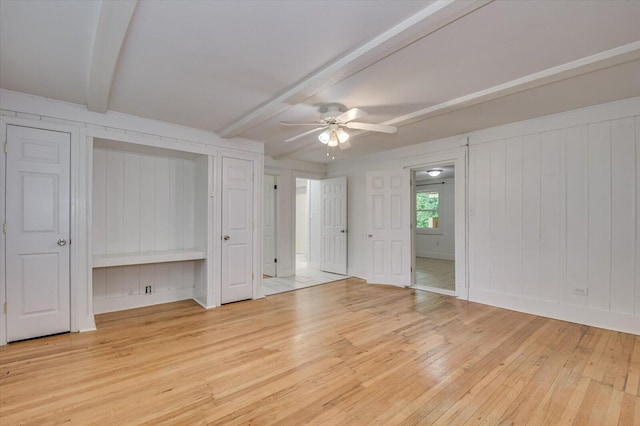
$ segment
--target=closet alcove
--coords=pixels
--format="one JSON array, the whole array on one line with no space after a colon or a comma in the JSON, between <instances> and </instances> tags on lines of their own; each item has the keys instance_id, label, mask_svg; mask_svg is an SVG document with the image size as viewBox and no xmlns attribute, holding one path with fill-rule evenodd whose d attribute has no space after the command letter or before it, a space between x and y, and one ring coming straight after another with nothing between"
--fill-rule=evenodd
<instances>
[{"instance_id":1,"label":"closet alcove","mask_svg":"<svg viewBox=\"0 0 640 426\"><path fill-rule=\"evenodd\" d=\"M94 138L93 145L92 200L92 256L93 310L96 314L192 298L205 305L207 290L208 217L210 186L210 156L189 152Z\"/></svg>"}]
</instances>

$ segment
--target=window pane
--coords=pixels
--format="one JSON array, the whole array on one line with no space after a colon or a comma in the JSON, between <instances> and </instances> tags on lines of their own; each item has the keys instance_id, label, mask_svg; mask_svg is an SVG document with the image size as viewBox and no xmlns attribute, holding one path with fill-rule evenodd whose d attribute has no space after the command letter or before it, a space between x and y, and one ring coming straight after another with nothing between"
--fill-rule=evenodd
<instances>
[{"instance_id":1,"label":"window pane","mask_svg":"<svg viewBox=\"0 0 640 426\"><path fill-rule=\"evenodd\" d=\"M419 229L438 229L439 213L439 193L435 190L430 192L422 192L416 193L416 227Z\"/></svg>"},{"instance_id":2,"label":"window pane","mask_svg":"<svg viewBox=\"0 0 640 426\"><path fill-rule=\"evenodd\" d=\"M438 211L419 211L416 215L416 220L417 228L428 229L438 229Z\"/></svg>"}]
</instances>

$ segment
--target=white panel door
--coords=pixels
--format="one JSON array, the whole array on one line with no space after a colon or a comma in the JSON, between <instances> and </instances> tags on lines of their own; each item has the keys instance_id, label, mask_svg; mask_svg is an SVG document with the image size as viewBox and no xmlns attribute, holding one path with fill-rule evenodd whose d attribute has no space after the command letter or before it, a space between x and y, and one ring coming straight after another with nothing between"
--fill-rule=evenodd
<instances>
[{"instance_id":1,"label":"white panel door","mask_svg":"<svg viewBox=\"0 0 640 426\"><path fill-rule=\"evenodd\" d=\"M367 251L367 281L371 283L407 286L411 285L411 258L410 195L409 170L396 172L367 172L367 206L368 216Z\"/></svg>"},{"instance_id":2,"label":"white panel door","mask_svg":"<svg viewBox=\"0 0 640 426\"><path fill-rule=\"evenodd\" d=\"M346 177L339 177L335 178L321 180L321 248L320 269L323 271L346 275L347 273L347 181Z\"/></svg>"},{"instance_id":3,"label":"white panel door","mask_svg":"<svg viewBox=\"0 0 640 426\"><path fill-rule=\"evenodd\" d=\"M264 175L264 201L263 224L263 273L270 276L276 276L276 225L276 187L275 181L276 177L272 175Z\"/></svg>"},{"instance_id":4,"label":"white panel door","mask_svg":"<svg viewBox=\"0 0 640 426\"><path fill-rule=\"evenodd\" d=\"M223 157L222 163L222 276L221 303L228 303L253 298L253 284L252 269L253 247L252 235L253 219L253 162L239 159Z\"/></svg>"},{"instance_id":5,"label":"white panel door","mask_svg":"<svg viewBox=\"0 0 640 426\"><path fill-rule=\"evenodd\" d=\"M9 125L7 131L6 220L7 224L6 253L7 341L13 341L70 331L70 135L66 133Z\"/></svg>"}]
</instances>

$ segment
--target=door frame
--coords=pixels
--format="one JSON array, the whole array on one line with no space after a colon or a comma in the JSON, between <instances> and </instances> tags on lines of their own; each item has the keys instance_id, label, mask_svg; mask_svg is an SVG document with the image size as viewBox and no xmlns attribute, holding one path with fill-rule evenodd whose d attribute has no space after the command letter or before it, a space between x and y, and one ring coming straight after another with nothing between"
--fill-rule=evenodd
<instances>
[{"instance_id":1,"label":"door frame","mask_svg":"<svg viewBox=\"0 0 640 426\"><path fill-rule=\"evenodd\" d=\"M84 130L76 126L48 122L41 120L24 119L16 117L2 116L0 120L0 137L4 145L7 140L7 126L12 125L69 133L71 138L70 183L70 312L71 332L95 330L95 322L93 314L89 274L90 266L87 224L87 218L90 213L90 206L88 194L88 189L91 185L89 160L91 155L90 144L80 144L80 140L87 138ZM7 317L3 307L0 312L0 345L5 345L7 341ZM4 233L0 231L0 245L3 249L4 255L0 256L0 270L6 271L6 238ZM3 272L0 276L0 306L4 307L6 300L6 277ZM6 185L6 165L7 157L5 154L0 162L0 187L4 189ZM5 196L0 198L0 211L2 215L2 224L6 219Z\"/></svg>"},{"instance_id":2,"label":"door frame","mask_svg":"<svg viewBox=\"0 0 640 426\"><path fill-rule=\"evenodd\" d=\"M402 168L411 170L412 178L415 170L427 167L434 167L445 164L453 164L455 168L454 195L455 269L455 292L457 297L465 300L469 300L468 235L468 149L468 142L465 137L465 143L461 148L453 150L427 155L409 164L405 164ZM412 208L408 208L412 225L411 240L411 253L412 265L415 261L415 219ZM415 284L415 266L412 266L414 270L411 274L412 280L412 285ZM411 204L415 203L415 196L411 196ZM414 195L414 189L412 180L411 191Z\"/></svg>"},{"instance_id":3,"label":"door frame","mask_svg":"<svg viewBox=\"0 0 640 426\"><path fill-rule=\"evenodd\" d=\"M275 188L272 188L271 191L273 191L273 204L272 219L274 223L273 226L275 230L274 241L274 247L273 247L275 259L277 259L278 249L278 202L278 193L277 186L279 181L278 176L270 173L265 172L263 175L263 189L265 185L265 177L269 176L273 178L273 184ZM263 191L263 208L262 219L263 233L261 242L264 249L264 218L266 214L266 211L264 211L264 198L266 195ZM263 256L261 275L265 274L264 267L264 258L265 254L263 249L262 258ZM278 277L278 266L276 261L274 266L275 270L273 277Z\"/></svg>"}]
</instances>

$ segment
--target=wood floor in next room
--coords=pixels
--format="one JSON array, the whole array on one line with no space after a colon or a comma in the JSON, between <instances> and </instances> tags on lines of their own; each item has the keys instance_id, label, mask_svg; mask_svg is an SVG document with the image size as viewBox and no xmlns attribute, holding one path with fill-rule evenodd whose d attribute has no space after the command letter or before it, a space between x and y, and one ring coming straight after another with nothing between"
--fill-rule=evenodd
<instances>
[{"instance_id":1,"label":"wood floor in next room","mask_svg":"<svg viewBox=\"0 0 640 426\"><path fill-rule=\"evenodd\" d=\"M416 266L415 281L418 286L428 287L455 292L455 261L449 260L421 257L416 257Z\"/></svg>"},{"instance_id":2,"label":"wood floor in next room","mask_svg":"<svg viewBox=\"0 0 640 426\"><path fill-rule=\"evenodd\" d=\"M241 424L316 425L509 424L592 424L629 425L640 424L640 336L626 334L504 310L427 292L368 284L358 279L348 279L253 301L240 302L207 311L190 301L186 301L97 316L98 330L16 343L0 348L0 421L3 425L68 423L81 425L168 424Z\"/></svg>"}]
</instances>

